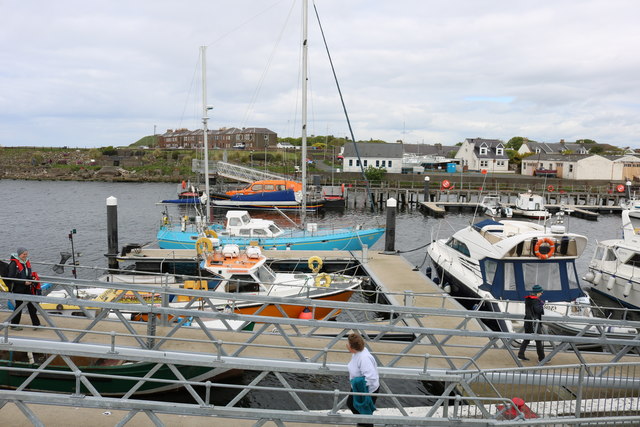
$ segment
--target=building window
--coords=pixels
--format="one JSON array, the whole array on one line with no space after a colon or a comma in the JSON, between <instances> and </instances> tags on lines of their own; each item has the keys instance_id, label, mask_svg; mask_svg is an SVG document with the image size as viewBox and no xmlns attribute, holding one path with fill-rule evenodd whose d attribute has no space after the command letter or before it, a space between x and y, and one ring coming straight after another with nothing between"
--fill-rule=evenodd
<instances>
[{"instance_id":1,"label":"building window","mask_svg":"<svg viewBox=\"0 0 640 427\"><path fill-rule=\"evenodd\" d=\"M480 147L479 151L480 155L486 155L487 153L487 147L483 147L485 146L481 147Z\"/></svg>"},{"instance_id":2,"label":"building window","mask_svg":"<svg viewBox=\"0 0 640 427\"><path fill-rule=\"evenodd\" d=\"M497 165L500 166L504 166L505 162L503 161L497 161Z\"/></svg>"},{"instance_id":3,"label":"building window","mask_svg":"<svg viewBox=\"0 0 640 427\"><path fill-rule=\"evenodd\" d=\"M481 167L485 168L488 167L488 160L481 160L480 163L480 167Z\"/></svg>"},{"instance_id":4,"label":"building window","mask_svg":"<svg viewBox=\"0 0 640 427\"><path fill-rule=\"evenodd\" d=\"M366 159L364 160L363 161L363 166L366 167L367 167L368 163L368 160Z\"/></svg>"},{"instance_id":5,"label":"building window","mask_svg":"<svg viewBox=\"0 0 640 427\"><path fill-rule=\"evenodd\" d=\"M383 160L381 162L381 167L386 167L386 162L387 161Z\"/></svg>"},{"instance_id":6,"label":"building window","mask_svg":"<svg viewBox=\"0 0 640 427\"><path fill-rule=\"evenodd\" d=\"M573 172L573 164L570 164L569 167L569 172Z\"/></svg>"},{"instance_id":7,"label":"building window","mask_svg":"<svg viewBox=\"0 0 640 427\"><path fill-rule=\"evenodd\" d=\"M496 148L496 155L501 156L504 154L504 149L500 147L501 148Z\"/></svg>"},{"instance_id":8,"label":"building window","mask_svg":"<svg viewBox=\"0 0 640 427\"><path fill-rule=\"evenodd\" d=\"M391 169L392 165L392 160L389 160L388 163L388 167L390 167Z\"/></svg>"},{"instance_id":9,"label":"building window","mask_svg":"<svg viewBox=\"0 0 640 427\"><path fill-rule=\"evenodd\" d=\"M349 166L353 166L353 159L349 159Z\"/></svg>"},{"instance_id":10,"label":"building window","mask_svg":"<svg viewBox=\"0 0 640 427\"><path fill-rule=\"evenodd\" d=\"M380 166L380 161L378 160L377 159L375 163L377 168L378 167Z\"/></svg>"},{"instance_id":11,"label":"building window","mask_svg":"<svg viewBox=\"0 0 640 427\"><path fill-rule=\"evenodd\" d=\"M358 160L360 159L356 160L356 166L360 166L360 160Z\"/></svg>"}]
</instances>

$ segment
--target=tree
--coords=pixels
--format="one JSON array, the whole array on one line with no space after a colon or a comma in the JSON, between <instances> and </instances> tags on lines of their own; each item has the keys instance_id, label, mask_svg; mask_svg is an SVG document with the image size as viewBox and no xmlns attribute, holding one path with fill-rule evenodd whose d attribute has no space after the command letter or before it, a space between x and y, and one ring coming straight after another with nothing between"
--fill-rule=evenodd
<instances>
[{"instance_id":1,"label":"tree","mask_svg":"<svg viewBox=\"0 0 640 427\"><path fill-rule=\"evenodd\" d=\"M371 166L369 166L365 169L364 174L368 181L381 181L383 180L385 176L387 171L385 168L379 167L378 168Z\"/></svg>"},{"instance_id":2,"label":"tree","mask_svg":"<svg viewBox=\"0 0 640 427\"><path fill-rule=\"evenodd\" d=\"M530 141L525 137L521 137L517 136L510 139L505 146L507 148L514 149L512 150L518 151L522 144L525 142Z\"/></svg>"},{"instance_id":3,"label":"tree","mask_svg":"<svg viewBox=\"0 0 640 427\"><path fill-rule=\"evenodd\" d=\"M597 144L597 142L593 140L589 139L582 139L575 141L578 143L587 145L590 144Z\"/></svg>"},{"instance_id":4,"label":"tree","mask_svg":"<svg viewBox=\"0 0 640 427\"><path fill-rule=\"evenodd\" d=\"M589 153L592 154L600 154L604 152L605 151L604 147L597 145L589 149Z\"/></svg>"}]
</instances>

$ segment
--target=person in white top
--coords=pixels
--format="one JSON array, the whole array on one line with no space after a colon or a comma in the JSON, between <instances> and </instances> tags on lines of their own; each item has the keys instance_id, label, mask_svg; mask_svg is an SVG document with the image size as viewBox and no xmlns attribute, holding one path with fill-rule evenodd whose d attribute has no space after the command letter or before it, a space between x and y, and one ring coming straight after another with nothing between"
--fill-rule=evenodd
<instances>
[{"instance_id":1,"label":"person in white top","mask_svg":"<svg viewBox=\"0 0 640 427\"><path fill-rule=\"evenodd\" d=\"M364 391L354 389L353 384L360 377L364 377L368 393L377 393L379 388L379 377L376 360L366 347L363 339L361 335L357 333L352 333L348 335L347 349L353 354L348 364L349 378L351 382L353 391ZM366 413L371 414L375 408L374 404L378 396L356 396L356 401L354 406L354 396L350 395L347 401L347 405L354 414ZM363 412L361 405L369 406L372 410ZM358 424L358 426L373 426L373 424ZM356 407L360 407L360 412Z\"/></svg>"}]
</instances>

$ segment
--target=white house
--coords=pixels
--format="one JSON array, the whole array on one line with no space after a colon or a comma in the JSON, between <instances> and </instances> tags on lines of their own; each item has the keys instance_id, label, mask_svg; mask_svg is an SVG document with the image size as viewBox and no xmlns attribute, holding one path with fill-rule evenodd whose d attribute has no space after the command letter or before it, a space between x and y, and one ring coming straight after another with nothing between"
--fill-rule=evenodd
<instances>
[{"instance_id":1,"label":"white house","mask_svg":"<svg viewBox=\"0 0 640 427\"><path fill-rule=\"evenodd\" d=\"M545 154L539 153L522 159L522 174L531 176L542 170L546 173L551 173L559 178L577 180L630 180L640 175L640 158L631 155L613 156L604 156L592 154Z\"/></svg>"},{"instance_id":2,"label":"white house","mask_svg":"<svg viewBox=\"0 0 640 427\"><path fill-rule=\"evenodd\" d=\"M403 151L402 145L397 143L353 143L349 142L344 145L344 151L342 152L343 160L343 172L361 172L361 166L364 170L370 166L386 169L388 173L401 173L402 169Z\"/></svg>"},{"instance_id":3,"label":"white house","mask_svg":"<svg viewBox=\"0 0 640 427\"><path fill-rule=\"evenodd\" d=\"M484 170L494 173L500 173L509 172L509 159L506 153L505 147L502 141L493 139L471 138L467 138L462 144L454 157L460 160L462 166L469 170L479 171Z\"/></svg>"}]
</instances>

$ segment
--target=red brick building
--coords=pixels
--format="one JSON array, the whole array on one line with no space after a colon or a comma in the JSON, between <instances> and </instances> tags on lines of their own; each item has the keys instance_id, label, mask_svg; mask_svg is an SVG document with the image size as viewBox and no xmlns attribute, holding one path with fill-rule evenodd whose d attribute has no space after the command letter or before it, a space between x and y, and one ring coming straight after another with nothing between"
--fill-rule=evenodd
<instances>
[{"instance_id":1,"label":"red brick building","mask_svg":"<svg viewBox=\"0 0 640 427\"><path fill-rule=\"evenodd\" d=\"M208 144L210 149L218 148L223 149L228 149L232 148L238 144L244 144L246 149L262 149L276 146L277 142L277 134L266 128L260 128L252 127L250 128L223 128L216 130L208 130ZM176 130L169 129L163 134L157 136L158 148L175 149L194 149L203 147L203 130L176 129Z\"/></svg>"}]
</instances>

